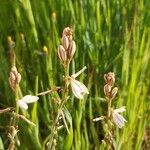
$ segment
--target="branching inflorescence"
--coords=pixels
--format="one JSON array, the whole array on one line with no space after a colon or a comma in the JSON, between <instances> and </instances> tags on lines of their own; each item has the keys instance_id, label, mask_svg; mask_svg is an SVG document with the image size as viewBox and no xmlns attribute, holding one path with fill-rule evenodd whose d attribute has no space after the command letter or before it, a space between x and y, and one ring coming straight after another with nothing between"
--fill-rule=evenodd
<instances>
[{"instance_id":1,"label":"branching inflorescence","mask_svg":"<svg viewBox=\"0 0 150 150\"><path fill-rule=\"evenodd\" d=\"M55 133L57 133L57 125L59 122L60 115L63 119L64 118L64 123L68 132L68 127L66 122L64 116L63 109L66 103L69 98L68 92L69 88L69 85L71 85L71 88L73 93L76 98L80 99L84 99L85 94L89 94L89 92L86 86L82 83L77 80L76 81L76 77L80 75L86 68L87 67L85 67L78 72L72 75L69 74L70 67L70 63L73 58L74 55L76 50L76 45L72 35L73 31L71 28L67 27L63 30L62 38L61 39L61 43L58 47L58 55L60 62L63 66L65 74L64 77L64 82L62 98L60 98L61 100L59 105L58 106L58 110L57 115L52 125L51 132L50 136L49 141L47 144L49 149L55 149L56 144Z\"/></svg>"},{"instance_id":2,"label":"branching inflorescence","mask_svg":"<svg viewBox=\"0 0 150 150\"><path fill-rule=\"evenodd\" d=\"M106 143L109 149L115 149L114 137L113 132L113 127L115 123L117 125L117 127L122 128L125 124L126 121L123 116L122 117L119 113L126 111L125 106L121 106L123 107L117 109L113 109L112 104L113 99L115 98L118 91L118 88L116 87L114 87L115 81L115 74L111 72L108 72L110 73L104 75L104 79L106 84L104 86L104 92L108 106L107 110L107 114L104 116L103 116L93 119L93 121L97 121L101 120L105 121L105 132L106 130L105 136L103 142Z\"/></svg>"}]
</instances>

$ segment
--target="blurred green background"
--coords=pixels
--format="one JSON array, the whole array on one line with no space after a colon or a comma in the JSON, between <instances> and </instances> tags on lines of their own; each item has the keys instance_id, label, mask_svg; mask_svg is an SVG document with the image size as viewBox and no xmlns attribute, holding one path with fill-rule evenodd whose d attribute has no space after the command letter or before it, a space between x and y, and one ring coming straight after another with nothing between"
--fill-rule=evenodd
<instances>
[{"instance_id":1,"label":"blurred green background","mask_svg":"<svg viewBox=\"0 0 150 150\"><path fill-rule=\"evenodd\" d=\"M70 149L74 150L99 149L106 149L101 141L104 136L104 130L101 122L93 123L92 119L106 113L107 104L103 99L104 95L103 90L104 83L103 74L112 71L116 73L116 85L119 89L117 96L113 103L114 108L125 105L127 110L124 116L128 122L123 129L115 129L114 136L117 150L137 150L150 148L150 51L150 0L0 0L0 92L0 108L15 107L15 97L9 85L8 78L10 70L12 64L10 56L10 48L8 44L8 36L10 36L15 43L14 49L16 57L16 65L22 76L22 80L20 86L23 95L32 94L34 95L38 93L63 84L62 77L64 75L63 68L58 59L57 54L57 48L60 43L63 29L68 26L73 28L74 32L73 36L77 46L75 57L71 64L70 74L76 72L86 65L88 69L80 76L79 80L83 82L89 89L90 93L84 101L80 101L71 96L66 107L68 111L66 113L68 122L70 129L70 134L64 129L58 130L57 149ZM40 100L36 104L29 106L29 110L26 112L26 116L38 125L35 128L20 119L19 126L18 138L20 141L20 147L17 149L28 150L38 150L45 149L46 139L50 134L51 125L56 113L55 97L56 93L50 95L40 96ZM7 127L9 127L11 118L9 114L0 114L0 145L7 149L9 141L7 134ZM45 52L43 49L45 45L49 51Z\"/></svg>"}]
</instances>

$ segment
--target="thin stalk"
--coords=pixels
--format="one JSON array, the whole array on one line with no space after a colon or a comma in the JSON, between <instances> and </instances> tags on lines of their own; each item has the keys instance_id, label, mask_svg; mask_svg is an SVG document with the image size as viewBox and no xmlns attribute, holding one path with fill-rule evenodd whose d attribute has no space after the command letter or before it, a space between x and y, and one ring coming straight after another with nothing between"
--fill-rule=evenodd
<instances>
[{"instance_id":1,"label":"thin stalk","mask_svg":"<svg viewBox=\"0 0 150 150\"><path fill-rule=\"evenodd\" d=\"M110 148L113 150L115 149L112 138L113 138L112 135L112 131L111 118L111 104L112 100L110 97L108 100L108 105L107 118L108 132L109 133L105 136L107 137L106 140L106 144L108 141L108 147L110 144Z\"/></svg>"},{"instance_id":2,"label":"thin stalk","mask_svg":"<svg viewBox=\"0 0 150 150\"><path fill-rule=\"evenodd\" d=\"M110 120L111 108L111 99L109 99L108 102L108 108L107 115L107 119Z\"/></svg>"},{"instance_id":3,"label":"thin stalk","mask_svg":"<svg viewBox=\"0 0 150 150\"><path fill-rule=\"evenodd\" d=\"M69 72L69 61L66 66L65 68L64 66L65 70L65 82L64 91L63 98L58 108L58 112L56 117L52 125L52 131L50 137L49 144L48 145L49 149L52 149L53 141L55 133L55 132L57 129L57 123L59 122L59 118L61 114L62 108L63 108L66 101L67 101L68 93L68 88L69 84L68 80Z\"/></svg>"}]
</instances>

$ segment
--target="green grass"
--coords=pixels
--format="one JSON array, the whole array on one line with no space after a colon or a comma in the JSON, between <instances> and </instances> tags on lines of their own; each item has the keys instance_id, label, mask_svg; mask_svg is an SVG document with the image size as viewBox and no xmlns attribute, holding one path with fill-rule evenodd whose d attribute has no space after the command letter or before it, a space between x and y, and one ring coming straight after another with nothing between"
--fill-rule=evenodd
<instances>
[{"instance_id":1,"label":"green grass","mask_svg":"<svg viewBox=\"0 0 150 150\"><path fill-rule=\"evenodd\" d=\"M101 115L106 111L106 103L100 99L104 97L103 90L104 83L103 74L113 70L116 75L116 86L119 87L118 96L114 102L114 106L119 107L125 104L127 112L123 115L128 121L123 129L116 129L114 134L115 136L117 150L122 149L128 150L133 149L138 150L142 149L147 141L144 141L144 137L147 127L150 131L150 119L149 115L150 111L150 28L150 0L86 0L82 1L78 0L13 0L0 1L0 82L0 108L15 107L15 97L9 86L8 79L11 63L7 41L7 37L10 35L15 43L16 64L18 69L22 76L22 80L20 85L23 95L34 94L44 91L53 87L62 85L62 77L64 73L57 56L57 48L60 42L61 35L64 27L69 26L74 29L74 38L76 42L77 48L74 60L72 61L70 74L79 70L85 65L89 68L79 79L88 86L90 93L84 101L80 101L71 96L66 107L65 113L70 129L70 135L64 128L58 132L58 138L57 149L71 149L75 150L94 149L105 149L101 141L104 135L104 133L101 122L93 123L92 119ZM56 108L54 98L58 95L55 93L52 95L48 95L41 97L37 104L30 106L29 110L26 114L37 126L33 127L21 120L19 122L19 128L18 137L21 144L17 149L44 149L45 140L50 134L51 125L53 120L56 115ZM0 114L0 135L2 143L0 139L0 145L8 146L8 139L5 127L10 125L10 114ZM48 46L48 54L43 53L43 46ZM20 39L20 33L23 33L25 37L25 43Z\"/></svg>"}]
</instances>

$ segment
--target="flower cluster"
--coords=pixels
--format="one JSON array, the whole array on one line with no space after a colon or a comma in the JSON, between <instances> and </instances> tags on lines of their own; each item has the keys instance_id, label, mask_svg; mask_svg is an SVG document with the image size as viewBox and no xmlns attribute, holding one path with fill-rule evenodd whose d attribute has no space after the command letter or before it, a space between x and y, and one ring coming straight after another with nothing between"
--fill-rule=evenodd
<instances>
[{"instance_id":1,"label":"flower cluster","mask_svg":"<svg viewBox=\"0 0 150 150\"><path fill-rule=\"evenodd\" d=\"M111 112L109 113L108 114L108 118L111 117L112 117L113 120L116 125L120 128L122 128L124 125L126 121L126 120L118 113L123 112L125 111L125 107L124 106L118 109L114 109L114 111L112 107L111 109L111 102L115 97L118 91L118 88L116 87L114 87L115 81L115 74L113 72L109 72L109 73L104 75L104 79L106 83L104 86L104 93L106 97L108 100L108 106L109 104L108 112Z\"/></svg>"},{"instance_id":2,"label":"flower cluster","mask_svg":"<svg viewBox=\"0 0 150 150\"><path fill-rule=\"evenodd\" d=\"M117 87L113 87L115 82L115 74L111 72L109 72L109 73L104 75L104 79L106 83L106 85L104 86L104 90L105 96L108 97L106 98L110 100L114 99L118 91L118 88Z\"/></svg>"},{"instance_id":3,"label":"flower cluster","mask_svg":"<svg viewBox=\"0 0 150 150\"><path fill-rule=\"evenodd\" d=\"M73 31L71 28L67 27L63 30L62 38L61 39L61 45L59 45L58 50L58 56L61 62L66 69L67 65L68 64L69 64L73 57L75 53L76 47L75 41L73 39L73 35L72 37ZM76 77L82 73L86 68L85 66L84 68L80 70L80 71L75 74L72 75L66 78L69 80L69 84L71 85L72 91L76 98L80 99L84 99L84 95L87 94L89 94L89 92L86 86L82 83L76 80Z\"/></svg>"},{"instance_id":4,"label":"flower cluster","mask_svg":"<svg viewBox=\"0 0 150 150\"><path fill-rule=\"evenodd\" d=\"M104 86L104 93L106 97L108 105L107 116L103 116L93 119L93 121L97 121L106 119L108 122L112 122L112 121L120 128L122 128L125 124L125 122L127 122L124 117L119 114L120 113L126 111L125 106L123 106L117 109L113 109L111 105L112 105L112 101L115 97L118 91L118 88L116 87L114 87L115 81L115 74L112 72L108 72L110 73L104 74L104 79L106 84ZM109 125L110 129L108 130L111 130L111 125Z\"/></svg>"},{"instance_id":5,"label":"flower cluster","mask_svg":"<svg viewBox=\"0 0 150 150\"><path fill-rule=\"evenodd\" d=\"M14 91L19 83L20 83L21 79L21 75L22 74L18 73L16 66L13 66L11 69L9 77L9 82L10 86Z\"/></svg>"},{"instance_id":6,"label":"flower cluster","mask_svg":"<svg viewBox=\"0 0 150 150\"><path fill-rule=\"evenodd\" d=\"M76 49L76 45L75 42L72 37L72 32L73 32L71 28L67 27L63 30L63 32L61 40L61 45L59 45L58 50L58 56L62 64L65 65L72 60L72 58L74 55Z\"/></svg>"}]
</instances>

